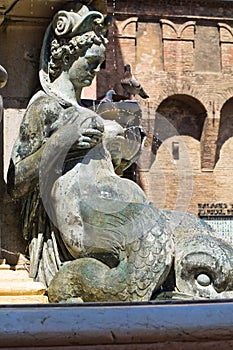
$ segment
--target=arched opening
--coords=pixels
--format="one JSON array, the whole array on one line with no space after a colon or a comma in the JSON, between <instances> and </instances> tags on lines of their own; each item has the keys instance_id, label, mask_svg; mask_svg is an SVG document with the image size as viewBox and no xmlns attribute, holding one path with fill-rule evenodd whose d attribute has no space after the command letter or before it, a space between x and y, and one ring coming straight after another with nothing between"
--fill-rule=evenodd
<instances>
[{"instance_id":1,"label":"arched opening","mask_svg":"<svg viewBox=\"0 0 233 350\"><path fill-rule=\"evenodd\" d=\"M227 158L227 154L231 156L232 158L233 137L233 97L226 101L222 108L220 115L221 116L219 129L217 143L216 156L215 165L220 159L221 153L225 153L225 157L222 158ZM226 145L226 141L227 143L229 145ZM224 144L224 149L223 147ZM230 151L229 153L227 152Z\"/></svg>"},{"instance_id":2,"label":"arched opening","mask_svg":"<svg viewBox=\"0 0 233 350\"><path fill-rule=\"evenodd\" d=\"M200 142L204 123L207 113L203 105L196 99L188 95L177 94L166 98L159 106L155 114L153 140L151 149L154 156L154 161L149 169L148 184L148 196L158 207L183 211L189 211L193 189L193 181L194 173L200 171L201 167L201 161Z\"/></svg>"},{"instance_id":3,"label":"arched opening","mask_svg":"<svg viewBox=\"0 0 233 350\"><path fill-rule=\"evenodd\" d=\"M160 137L160 140L163 141L167 138L176 135L185 135L193 137L195 139L200 141L203 126L206 115L206 111L203 105L196 99L191 96L187 95L180 94L176 94L165 99L159 106L156 113L165 118L171 125L169 129L164 130L160 130L160 127L156 125L158 121L158 116L155 120L155 132L157 132Z\"/></svg>"}]
</instances>

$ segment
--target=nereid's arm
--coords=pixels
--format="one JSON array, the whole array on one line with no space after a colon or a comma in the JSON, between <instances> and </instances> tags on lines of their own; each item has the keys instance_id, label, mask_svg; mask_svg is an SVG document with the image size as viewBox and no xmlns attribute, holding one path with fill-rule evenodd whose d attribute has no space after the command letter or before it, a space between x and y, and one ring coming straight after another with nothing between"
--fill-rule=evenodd
<instances>
[{"instance_id":1,"label":"nereid's arm","mask_svg":"<svg viewBox=\"0 0 233 350\"><path fill-rule=\"evenodd\" d=\"M43 153L44 148L44 144L39 150L20 161L15 165L11 159L11 161L8 172L8 180L7 178L8 191L12 197L16 199L24 196L37 187L39 180L39 169L40 163Z\"/></svg>"},{"instance_id":2,"label":"nereid's arm","mask_svg":"<svg viewBox=\"0 0 233 350\"><path fill-rule=\"evenodd\" d=\"M90 110L82 108L78 109L73 107L64 110L56 103L43 98L32 105L27 111L23 122L21 126L21 134L15 145L11 162L8 173L8 191L13 198L19 198L25 196L39 185L39 173L41 167L42 181L46 183L50 180L50 184L59 176L66 156L71 148L78 155L82 151L93 147L101 141L104 128L102 120L97 114Z\"/></svg>"},{"instance_id":3,"label":"nereid's arm","mask_svg":"<svg viewBox=\"0 0 233 350\"><path fill-rule=\"evenodd\" d=\"M12 153L12 157L9 168L7 185L9 194L14 198L18 198L23 197L36 188L39 182L39 169L46 141L52 132L51 126L59 118L62 108L55 100L43 93L39 93L37 98L30 104L26 111L20 127L19 136L14 146Z\"/></svg>"}]
</instances>

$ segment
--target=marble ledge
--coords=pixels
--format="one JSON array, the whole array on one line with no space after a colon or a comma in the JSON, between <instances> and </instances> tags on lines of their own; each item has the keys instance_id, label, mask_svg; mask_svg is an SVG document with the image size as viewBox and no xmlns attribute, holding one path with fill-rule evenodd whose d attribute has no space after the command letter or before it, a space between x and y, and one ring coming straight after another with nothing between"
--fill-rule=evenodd
<instances>
[{"instance_id":1,"label":"marble ledge","mask_svg":"<svg viewBox=\"0 0 233 350\"><path fill-rule=\"evenodd\" d=\"M62 349L77 350L82 349L89 350L151 350L155 349L160 350L177 350L196 349L200 350L215 349L229 350L233 348L233 334L232 330L233 320L233 300L187 302L174 301L155 303L151 302L147 303L83 304L77 304L17 305L8 305L0 306L0 349L4 350L9 349L40 349L49 350L54 349L58 350Z\"/></svg>"}]
</instances>

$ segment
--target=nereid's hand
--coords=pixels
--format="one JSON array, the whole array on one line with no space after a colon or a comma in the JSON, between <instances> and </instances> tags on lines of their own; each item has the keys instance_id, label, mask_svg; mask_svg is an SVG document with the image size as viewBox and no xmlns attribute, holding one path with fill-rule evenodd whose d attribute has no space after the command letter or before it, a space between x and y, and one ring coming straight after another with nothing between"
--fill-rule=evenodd
<instances>
[{"instance_id":1,"label":"nereid's hand","mask_svg":"<svg viewBox=\"0 0 233 350\"><path fill-rule=\"evenodd\" d=\"M92 111L90 115L90 116L83 121L82 126L82 135L79 139L77 144L78 148L90 148L95 146L102 141L103 131L104 133L104 127L102 119L97 115L95 113L94 116Z\"/></svg>"},{"instance_id":2,"label":"nereid's hand","mask_svg":"<svg viewBox=\"0 0 233 350\"><path fill-rule=\"evenodd\" d=\"M93 147L102 141L102 133L101 131L96 129L89 128L87 129L86 129L82 136L79 139L77 145L78 148L89 148Z\"/></svg>"},{"instance_id":3,"label":"nereid's hand","mask_svg":"<svg viewBox=\"0 0 233 350\"><path fill-rule=\"evenodd\" d=\"M64 111L64 112L56 122L52 124L53 131L62 130L67 136L67 142L74 140L74 134L77 129L77 136L76 140L70 148L69 153L73 153L81 149L89 149L95 146L102 141L102 138L104 130L104 126L102 118L94 112L88 109L81 110L77 110L77 108L71 107Z\"/></svg>"}]
</instances>

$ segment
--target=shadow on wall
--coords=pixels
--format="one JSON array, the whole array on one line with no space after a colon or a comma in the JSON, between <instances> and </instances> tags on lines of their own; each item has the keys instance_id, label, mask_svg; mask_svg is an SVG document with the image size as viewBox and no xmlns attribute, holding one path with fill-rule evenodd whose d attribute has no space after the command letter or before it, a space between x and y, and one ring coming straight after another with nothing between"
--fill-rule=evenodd
<instances>
[{"instance_id":1,"label":"shadow on wall","mask_svg":"<svg viewBox=\"0 0 233 350\"><path fill-rule=\"evenodd\" d=\"M0 154L1 164L0 187L0 258L5 258L8 264L13 265L17 265L19 262L19 258L25 253L26 249L26 242L23 238L21 232L20 217L20 213L19 206L17 201L13 201L7 193L6 188L6 184L4 180L3 171L3 129L4 117L1 123L1 129Z\"/></svg>"},{"instance_id":2,"label":"shadow on wall","mask_svg":"<svg viewBox=\"0 0 233 350\"><path fill-rule=\"evenodd\" d=\"M123 95L122 87L120 83L124 73L124 64L127 63L133 64L136 62L124 62L123 54L122 53L118 35L118 30L115 22L109 32L109 42L107 46L106 59L103 65L101 70L98 74L97 79L97 96L104 96L107 91L113 88L119 95Z\"/></svg>"},{"instance_id":3,"label":"shadow on wall","mask_svg":"<svg viewBox=\"0 0 233 350\"><path fill-rule=\"evenodd\" d=\"M216 165L219 160L221 150L224 144L228 139L232 137L233 133L233 98L230 98L223 106L221 111L220 118L220 123L218 135L215 163Z\"/></svg>"},{"instance_id":4,"label":"shadow on wall","mask_svg":"<svg viewBox=\"0 0 233 350\"><path fill-rule=\"evenodd\" d=\"M158 150L161 145L165 140L174 136L189 136L200 142L204 124L206 116L206 111L203 105L196 99L191 96L179 94L168 97L159 105L155 114L153 137L151 148L152 152L155 156Z\"/></svg>"}]
</instances>

